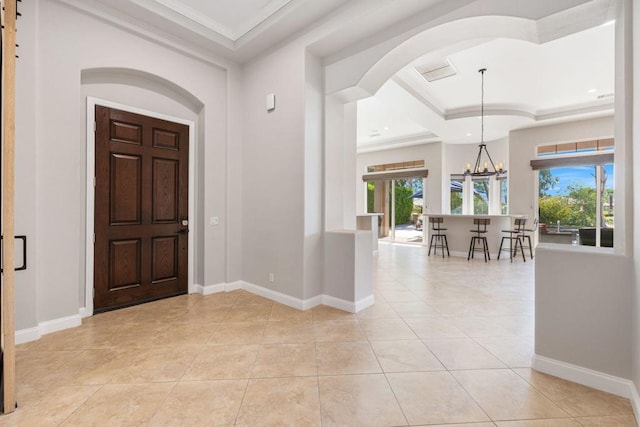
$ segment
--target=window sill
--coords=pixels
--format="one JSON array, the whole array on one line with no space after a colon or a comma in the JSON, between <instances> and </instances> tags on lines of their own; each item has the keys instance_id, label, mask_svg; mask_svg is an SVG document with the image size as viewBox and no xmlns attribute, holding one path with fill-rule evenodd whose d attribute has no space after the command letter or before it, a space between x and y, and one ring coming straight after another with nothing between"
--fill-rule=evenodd
<instances>
[{"instance_id":1,"label":"window sill","mask_svg":"<svg viewBox=\"0 0 640 427\"><path fill-rule=\"evenodd\" d=\"M565 252L582 253L589 254L612 255L623 255L616 252L614 248L608 247L598 247L583 245L573 245L554 243L543 242L537 244L536 250L541 249L558 252Z\"/></svg>"}]
</instances>

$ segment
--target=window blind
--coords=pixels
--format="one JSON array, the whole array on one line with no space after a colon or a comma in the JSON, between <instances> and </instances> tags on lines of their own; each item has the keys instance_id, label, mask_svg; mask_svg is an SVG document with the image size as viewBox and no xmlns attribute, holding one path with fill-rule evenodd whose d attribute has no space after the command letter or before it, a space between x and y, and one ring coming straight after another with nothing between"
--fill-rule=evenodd
<instances>
[{"instance_id":1,"label":"window blind","mask_svg":"<svg viewBox=\"0 0 640 427\"><path fill-rule=\"evenodd\" d=\"M403 169L380 172L367 173L362 176L363 181L367 182L374 181L382 181L402 179L419 178L426 178L428 175L428 169L424 168L418 168L416 169Z\"/></svg>"},{"instance_id":2,"label":"window blind","mask_svg":"<svg viewBox=\"0 0 640 427\"><path fill-rule=\"evenodd\" d=\"M600 165L613 163L614 159L614 154L609 152L609 153L598 154L578 156L564 157L550 158L531 160L530 165L533 170L547 169L556 167L579 166Z\"/></svg>"}]
</instances>

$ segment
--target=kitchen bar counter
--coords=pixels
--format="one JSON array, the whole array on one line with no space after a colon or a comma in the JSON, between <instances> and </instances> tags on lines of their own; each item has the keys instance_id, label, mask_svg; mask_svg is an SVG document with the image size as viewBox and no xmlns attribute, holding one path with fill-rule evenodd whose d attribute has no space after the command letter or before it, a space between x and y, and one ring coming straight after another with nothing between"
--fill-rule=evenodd
<instances>
[{"instance_id":1,"label":"kitchen bar counter","mask_svg":"<svg viewBox=\"0 0 640 427\"><path fill-rule=\"evenodd\" d=\"M427 239L425 243L428 248L431 237L431 225L429 222L429 216L443 217L444 221L442 227L447 229L446 234L451 256L467 257L471 239L473 235L470 230L478 228L473 223L473 218L487 218L491 219L491 223L487 227L487 231L486 235L491 259L497 259L501 238L507 234L502 232L502 230L512 229L514 218L524 217L521 215L462 215L440 214L424 214L424 227L427 227ZM481 251L475 253L475 258L484 259ZM508 260L510 255L506 252L502 255ZM441 256L440 250L438 248L438 256Z\"/></svg>"}]
</instances>

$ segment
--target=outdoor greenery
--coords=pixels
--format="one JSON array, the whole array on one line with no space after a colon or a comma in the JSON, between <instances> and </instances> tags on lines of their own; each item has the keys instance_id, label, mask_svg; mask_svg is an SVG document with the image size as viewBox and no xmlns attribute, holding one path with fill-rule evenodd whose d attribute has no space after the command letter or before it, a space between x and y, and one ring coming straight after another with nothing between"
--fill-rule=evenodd
<instances>
[{"instance_id":1,"label":"outdoor greenery","mask_svg":"<svg viewBox=\"0 0 640 427\"><path fill-rule=\"evenodd\" d=\"M368 182L367 185L367 212L370 213L375 213L374 204L374 185L372 182Z\"/></svg>"},{"instance_id":2,"label":"outdoor greenery","mask_svg":"<svg viewBox=\"0 0 640 427\"><path fill-rule=\"evenodd\" d=\"M500 183L501 189L500 195L501 199L501 213L505 216L508 212L508 183L507 179L503 179Z\"/></svg>"},{"instance_id":3,"label":"outdoor greenery","mask_svg":"<svg viewBox=\"0 0 640 427\"><path fill-rule=\"evenodd\" d=\"M462 189L464 181L452 180L450 186L450 214L462 214L463 196ZM457 185L461 186L459 190L454 190L454 183L456 184L455 188L458 189Z\"/></svg>"},{"instance_id":4,"label":"outdoor greenery","mask_svg":"<svg viewBox=\"0 0 640 427\"><path fill-rule=\"evenodd\" d=\"M553 176L550 170L540 170L539 194L539 203L540 222L552 228L559 222L562 227L592 227L596 225L597 221L596 215L597 193L595 182L593 187L576 184L567 186L566 194L550 195L550 191L558 182L558 178ZM602 191L601 197L602 201L600 223L602 227L613 227L613 213L610 201L613 197L613 189L605 189L607 177L603 168L601 185ZM596 174L594 169L594 180Z\"/></svg>"},{"instance_id":5,"label":"outdoor greenery","mask_svg":"<svg viewBox=\"0 0 640 427\"><path fill-rule=\"evenodd\" d=\"M462 192L451 192L450 199L450 210L451 214L461 214L462 212L462 205L463 201Z\"/></svg>"},{"instance_id":6,"label":"outdoor greenery","mask_svg":"<svg viewBox=\"0 0 640 427\"><path fill-rule=\"evenodd\" d=\"M474 191L474 214L488 214L489 185L488 179L479 180L473 181Z\"/></svg>"},{"instance_id":7,"label":"outdoor greenery","mask_svg":"<svg viewBox=\"0 0 640 427\"><path fill-rule=\"evenodd\" d=\"M566 195L550 196L545 196L541 197L539 202L540 214L540 222L552 226L559 222L564 226L573 226L577 227L594 226L596 222L596 189L580 186L568 186L568 193Z\"/></svg>"},{"instance_id":8,"label":"outdoor greenery","mask_svg":"<svg viewBox=\"0 0 640 427\"><path fill-rule=\"evenodd\" d=\"M474 214L488 214L489 204L489 179L481 179L472 181L473 191ZM462 214L463 197L463 193L455 187L453 185L454 182L464 184L460 181L452 181L452 186L450 192L450 210L451 214ZM498 181L500 188L500 201L502 214L506 214L508 209L507 200L507 179L502 179Z\"/></svg>"},{"instance_id":9,"label":"outdoor greenery","mask_svg":"<svg viewBox=\"0 0 640 427\"><path fill-rule=\"evenodd\" d=\"M395 197L395 224L404 224L410 222L412 213L414 209L413 199L410 196L414 193L414 189L408 186L408 180L396 180ZM367 185L367 212L371 213L375 212L374 205L374 194L375 184L370 181ZM419 211L421 213L421 206Z\"/></svg>"},{"instance_id":10,"label":"outdoor greenery","mask_svg":"<svg viewBox=\"0 0 640 427\"><path fill-rule=\"evenodd\" d=\"M549 169L544 169L539 171L539 197L549 196L549 192L554 186L558 184L559 181L559 177L554 177Z\"/></svg>"},{"instance_id":11,"label":"outdoor greenery","mask_svg":"<svg viewBox=\"0 0 640 427\"><path fill-rule=\"evenodd\" d=\"M409 187L403 186L401 180L396 181L395 196L395 224L404 224L410 222L413 208L413 200L411 197L413 190Z\"/></svg>"}]
</instances>

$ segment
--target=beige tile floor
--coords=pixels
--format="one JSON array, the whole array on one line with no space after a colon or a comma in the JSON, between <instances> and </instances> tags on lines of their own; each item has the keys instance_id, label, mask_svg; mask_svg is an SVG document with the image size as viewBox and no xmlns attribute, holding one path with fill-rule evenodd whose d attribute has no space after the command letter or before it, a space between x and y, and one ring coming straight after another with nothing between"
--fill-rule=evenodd
<instances>
[{"instance_id":1,"label":"beige tile floor","mask_svg":"<svg viewBox=\"0 0 640 427\"><path fill-rule=\"evenodd\" d=\"M533 262L490 261L427 257L425 248L383 244L374 260L376 305L356 315L321 306L304 313L242 291L204 296L182 296L86 318L81 327L44 336L41 340L17 346L18 411L0 418L0 425L33 426L321 426L387 426L424 425L524 427L529 426L637 426L628 400L532 371L530 367L533 345Z\"/></svg>"}]
</instances>

